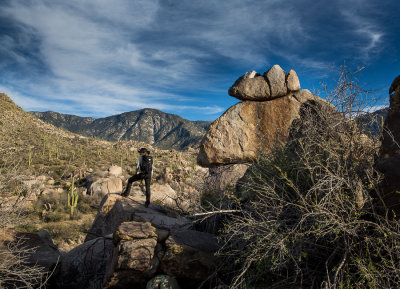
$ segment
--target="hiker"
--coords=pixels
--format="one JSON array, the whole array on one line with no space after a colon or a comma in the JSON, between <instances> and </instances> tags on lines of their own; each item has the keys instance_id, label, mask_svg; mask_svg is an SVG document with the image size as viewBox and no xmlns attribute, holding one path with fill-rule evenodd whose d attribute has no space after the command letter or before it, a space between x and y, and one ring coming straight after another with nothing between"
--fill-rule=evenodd
<instances>
[{"instance_id":1,"label":"hiker","mask_svg":"<svg viewBox=\"0 0 400 289\"><path fill-rule=\"evenodd\" d=\"M145 207L148 207L150 203L150 186L152 174L153 166L153 159L150 155L150 151L145 148L142 148L138 151L140 155L137 165L135 175L128 179L128 183L126 189L121 195L125 197L129 196L130 191L133 181L143 180L145 181L146 191L146 198Z\"/></svg>"}]
</instances>

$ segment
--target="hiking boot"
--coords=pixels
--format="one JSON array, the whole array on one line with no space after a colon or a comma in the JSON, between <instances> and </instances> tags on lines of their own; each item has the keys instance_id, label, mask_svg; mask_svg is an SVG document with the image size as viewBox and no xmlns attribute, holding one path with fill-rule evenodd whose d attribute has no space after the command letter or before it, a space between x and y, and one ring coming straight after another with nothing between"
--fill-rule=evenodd
<instances>
[{"instance_id":1,"label":"hiking boot","mask_svg":"<svg viewBox=\"0 0 400 289\"><path fill-rule=\"evenodd\" d=\"M149 207L150 202L145 202L145 205L144 205L146 208Z\"/></svg>"}]
</instances>

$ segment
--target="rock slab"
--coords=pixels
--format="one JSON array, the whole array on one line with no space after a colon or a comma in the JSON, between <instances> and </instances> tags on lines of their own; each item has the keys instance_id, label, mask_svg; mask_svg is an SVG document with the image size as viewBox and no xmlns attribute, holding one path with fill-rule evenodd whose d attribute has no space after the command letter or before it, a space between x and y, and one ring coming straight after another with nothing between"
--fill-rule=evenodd
<instances>
[{"instance_id":1,"label":"rock slab","mask_svg":"<svg viewBox=\"0 0 400 289\"><path fill-rule=\"evenodd\" d=\"M100 237L85 243L75 248L63 256L63 260L61 264L59 274L56 276L58 288L69 289L83 288L92 289L102 289L105 283L106 269L112 255L114 247L112 239Z\"/></svg>"}]
</instances>

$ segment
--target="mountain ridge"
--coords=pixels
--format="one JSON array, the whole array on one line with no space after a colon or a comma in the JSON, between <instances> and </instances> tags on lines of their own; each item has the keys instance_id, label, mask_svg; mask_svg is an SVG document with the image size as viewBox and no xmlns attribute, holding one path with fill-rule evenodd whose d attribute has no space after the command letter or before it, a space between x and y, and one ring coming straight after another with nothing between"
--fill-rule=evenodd
<instances>
[{"instance_id":1,"label":"mountain ridge","mask_svg":"<svg viewBox=\"0 0 400 289\"><path fill-rule=\"evenodd\" d=\"M166 113L156 109L149 108L145 108L140 110L132 111L97 119L89 117L84 117L68 114L64 114L52 111L41 112L33 111L29 113L44 121L53 125L75 133L90 137L96 137L110 141L129 140L141 141L163 149L177 149L182 150L191 147L197 148L208 127L213 122L209 121L192 121L185 119L179 115Z\"/></svg>"}]
</instances>

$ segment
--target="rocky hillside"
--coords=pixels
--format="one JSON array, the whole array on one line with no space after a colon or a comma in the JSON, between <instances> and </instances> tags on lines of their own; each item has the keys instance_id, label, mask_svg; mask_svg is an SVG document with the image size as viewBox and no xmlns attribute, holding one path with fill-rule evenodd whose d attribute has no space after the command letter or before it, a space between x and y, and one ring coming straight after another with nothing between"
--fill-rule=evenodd
<instances>
[{"instance_id":1,"label":"rocky hillside","mask_svg":"<svg viewBox=\"0 0 400 289\"><path fill-rule=\"evenodd\" d=\"M110 141L129 140L141 141L163 149L184 149L190 147L197 147L211 122L203 121L197 121L193 122L173 114L168 114L158 110L152 109L143 109L136 111L128 112L104 118L97 119L64 114L50 111L46 112L32 112L32 114L44 121L52 124L56 126L81 135L100 138Z\"/></svg>"}]
</instances>

